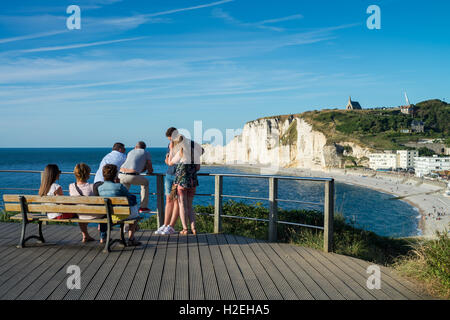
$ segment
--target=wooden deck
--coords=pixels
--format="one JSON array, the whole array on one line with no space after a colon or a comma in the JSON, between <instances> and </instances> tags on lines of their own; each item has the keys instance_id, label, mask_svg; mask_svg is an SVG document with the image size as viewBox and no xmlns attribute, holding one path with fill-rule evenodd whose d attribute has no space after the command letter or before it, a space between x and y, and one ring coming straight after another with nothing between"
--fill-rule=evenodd
<instances>
[{"instance_id":1,"label":"wooden deck","mask_svg":"<svg viewBox=\"0 0 450 320\"><path fill-rule=\"evenodd\" d=\"M97 243L82 244L78 227L53 225L43 226L47 244L33 244L23 249L16 248L20 233L20 225L15 223L0 223L0 300L124 300L128 299L193 300L251 300L311 300L315 299L328 300L427 299L425 295L420 294L412 284L396 276L390 269L382 267L381 290L370 290L366 287L368 262L336 254L326 254L320 251L281 243L271 243L225 234L201 234L197 236L159 236L150 231L139 231L137 236L144 246L122 248L117 244L111 254L105 254ZM69 275L65 272L70 264L81 267L81 289L67 290L66 282ZM97 236L95 228L91 234Z\"/></svg>"}]
</instances>

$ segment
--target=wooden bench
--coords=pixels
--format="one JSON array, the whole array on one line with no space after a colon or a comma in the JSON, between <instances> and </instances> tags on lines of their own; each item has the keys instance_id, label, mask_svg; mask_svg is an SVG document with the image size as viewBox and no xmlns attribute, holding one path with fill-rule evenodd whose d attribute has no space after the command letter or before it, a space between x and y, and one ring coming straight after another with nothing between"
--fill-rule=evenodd
<instances>
[{"instance_id":1,"label":"wooden bench","mask_svg":"<svg viewBox=\"0 0 450 320\"><path fill-rule=\"evenodd\" d=\"M41 244L45 242L42 230L42 223L50 221L68 223L107 223L107 231L106 242L104 252L111 252L111 247L114 243L119 241L126 247L126 243L124 237L124 224L131 224L141 218L127 218L130 214L130 209L127 197L93 197L47 196L25 195L4 195L3 198L6 212L21 212L11 217L12 220L22 220L22 231L18 247L23 248L28 240L33 239L37 239ZM100 218L88 220L76 218L66 219L49 219L45 213L68 213L83 214L97 216ZM31 235L26 238L26 229L28 224L35 221L38 223L38 235ZM120 224L120 240L116 239L111 239L112 226Z\"/></svg>"}]
</instances>

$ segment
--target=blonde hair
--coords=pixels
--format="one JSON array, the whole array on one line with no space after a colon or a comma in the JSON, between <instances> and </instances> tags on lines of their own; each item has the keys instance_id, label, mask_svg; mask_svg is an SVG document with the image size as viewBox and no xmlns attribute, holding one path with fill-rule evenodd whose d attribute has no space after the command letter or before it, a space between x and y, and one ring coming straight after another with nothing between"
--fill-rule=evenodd
<instances>
[{"instance_id":1,"label":"blonde hair","mask_svg":"<svg viewBox=\"0 0 450 320\"><path fill-rule=\"evenodd\" d=\"M78 180L82 182L86 182L88 181L90 177L91 169L87 164L83 163L80 163L76 165L74 169L74 174L77 179Z\"/></svg>"},{"instance_id":2,"label":"blonde hair","mask_svg":"<svg viewBox=\"0 0 450 320\"><path fill-rule=\"evenodd\" d=\"M56 164L50 164L46 166L42 175L40 188L39 191L39 196L43 196L47 195L50 189L52 184L58 179L61 172Z\"/></svg>"},{"instance_id":3,"label":"blonde hair","mask_svg":"<svg viewBox=\"0 0 450 320\"><path fill-rule=\"evenodd\" d=\"M173 143L173 154L175 154L181 150L179 149L183 150L182 149L181 141L182 143L184 139L183 135L177 135L179 136L175 139L172 139Z\"/></svg>"}]
</instances>

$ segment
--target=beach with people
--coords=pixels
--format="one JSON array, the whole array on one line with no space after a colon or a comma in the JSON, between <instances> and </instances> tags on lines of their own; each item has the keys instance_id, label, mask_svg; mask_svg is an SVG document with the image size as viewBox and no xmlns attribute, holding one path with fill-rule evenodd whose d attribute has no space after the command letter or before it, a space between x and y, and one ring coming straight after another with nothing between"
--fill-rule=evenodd
<instances>
[{"instance_id":1,"label":"beach with people","mask_svg":"<svg viewBox=\"0 0 450 320\"><path fill-rule=\"evenodd\" d=\"M343 183L347 183L388 193L393 195L392 201L404 201L415 207L420 215L419 227L422 231L422 236L428 238L435 238L437 230L439 232L450 231L450 198L445 198L444 193L445 185L432 182L411 177L398 176L394 174L378 173L364 173L360 171L333 169L320 174L330 176ZM319 174L320 172L313 172Z\"/></svg>"}]
</instances>

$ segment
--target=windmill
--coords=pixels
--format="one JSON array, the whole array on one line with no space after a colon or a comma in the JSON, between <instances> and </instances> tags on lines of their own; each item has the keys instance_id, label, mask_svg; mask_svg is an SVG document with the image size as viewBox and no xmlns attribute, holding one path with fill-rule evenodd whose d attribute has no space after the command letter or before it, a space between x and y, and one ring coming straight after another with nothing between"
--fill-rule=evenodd
<instances>
[{"instance_id":1,"label":"windmill","mask_svg":"<svg viewBox=\"0 0 450 320\"><path fill-rule=\"evenodd\" d=\"M405 95L406 102L407 104L405 105L410 106L411 105L406 92L404 93Z\"/></svg>"},{"instance_id":2,"label":"windmill","mask_svg":"<svg viewBox=\"0 0 450 320\"><path fill-rule=\"evenodd\" d=\"M414 109L412 105L411 105L408 97L406 92L404 93L406 101L406 105L400 107L401 111L403 114L412 115L414 114Z\"/></svg>"}]
</instances>

